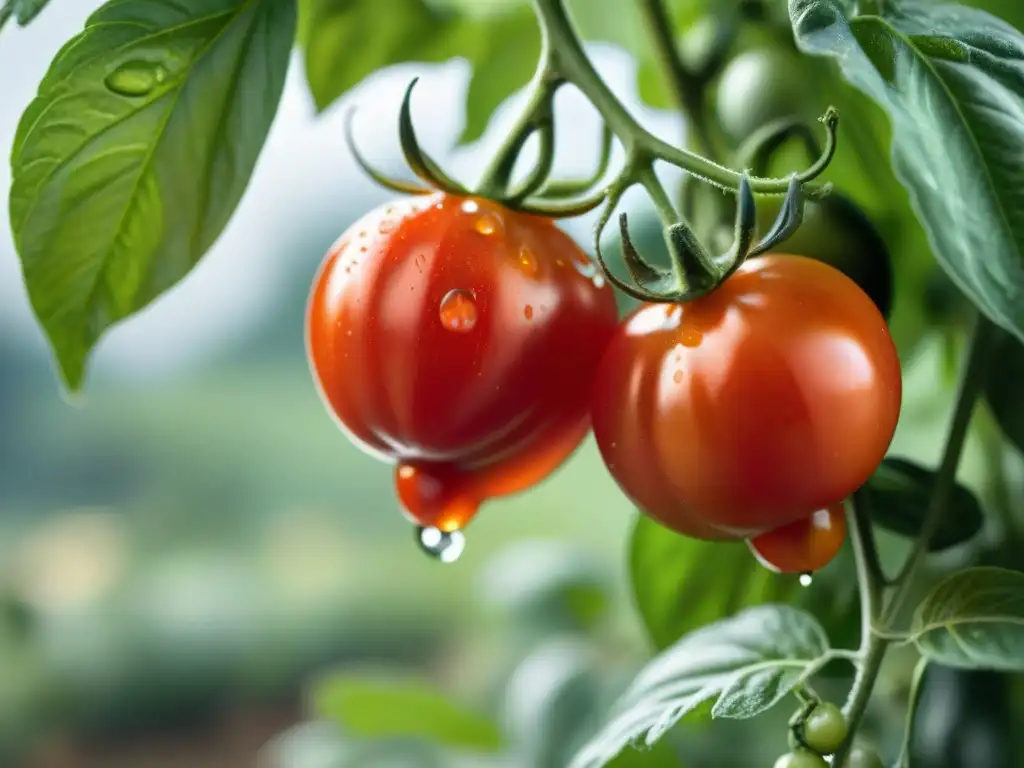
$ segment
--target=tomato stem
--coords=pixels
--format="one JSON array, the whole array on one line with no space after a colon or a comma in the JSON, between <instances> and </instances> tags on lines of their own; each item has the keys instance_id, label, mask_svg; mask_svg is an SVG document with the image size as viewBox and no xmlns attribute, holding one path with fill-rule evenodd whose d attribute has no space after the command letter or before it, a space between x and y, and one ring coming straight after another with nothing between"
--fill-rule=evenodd
<instances>
[{"instance_id":1,"label":"tomato stem","mask_svg":"<svg viewBox=\"0 0 1024 768\"><path fill-rule=\"evenodd\" d=\"M708 78L690 71L681 59L672 34L672 24L662 0L642 0L640 7L661 68L669 82L678 105L692 129L700 152L710 158L717 158L715 143L707 124L703 109L704 93Z\"/></svg>"},{"instance_id":2,"label":"tomato stem","mask_svg":"<svg viewBox=\"0 0 1024 768\"><path fill-rule=\"evenodd\" d=\"M948 508L958 466L975 406L981 394L988 369L1000 336L1000 330L980 313L976 320L961 373L954 410L927 516L911 552L897 576L892 581L894 591L883 610L880 605L884 583L880 565L872 565L877 559L868 511L858 497L852 506L850 533L855 555L861 597L863 662L858 668L844 712L849 726L847 738L833 756L833 765L839 767L843 765L868 704L885 655L894 638L889 630L911 590L913 579ZM881 629L873 630L876 621Z\"/></svg>"},{"instance_id":3,"label":"tomato stem","mask_svg":"<svg viewBox=\"0 0 1024 768\"><path fill-rule=\"evenodd\" d=\"M899 756L896 762L895 768L909 768L911 747L914 733L914 723L922 689L923 678L929 662L927 658L921 657L918 661L913 672L908 702L908 707L904 737Z\"/></svg>"}]
</instances>

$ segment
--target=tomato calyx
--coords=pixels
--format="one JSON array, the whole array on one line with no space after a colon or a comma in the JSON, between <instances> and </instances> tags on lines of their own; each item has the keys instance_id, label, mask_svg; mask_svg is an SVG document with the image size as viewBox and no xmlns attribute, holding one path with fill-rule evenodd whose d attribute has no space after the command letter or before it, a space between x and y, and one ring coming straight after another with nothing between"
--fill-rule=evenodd
<instances>
[{"instance_id":1,"label":"tomato calyx","mask_svg":"<svg viewBox=\"0 0 1024 768\"><path fill-rule=\"evenodd\" d=\"M474 192L452 177L421 147L411 115L411 96L419 77L414 77L406 88L399 112L399 139L403 156L409 168L422 183L407 181L387 175L372 165L359 150L354 138L353 127L356 108L351 108L345 118L344 136L347 147L360 169L380 186L398 193L412 195L427 195L439 191L458 197L482 197L515 211L556 219L577 217L597 208L605 198L604 188L580 198L601 181L610 164L613 133L604 125L601 152L597 169L589 178L577 180L549 180L554 158L554 125L552 111L555 88L547 93L535 116L534 124L527 135L536 132L540 138L540 151L538 160L528 176L514 189L508 189L507 180L519 152L504 152L492 174L497 183L485 183L483 189Z\"/></svg>"},{"instance_id":2,"label":"tomato calyx","mask_svg":"<svg viewBox=\"0 0 1024 768\"><path fill-rule=\"evenodd\" d=\"M600 239L614 205L608 205L596 228L595 249L598 260L613 285L637 300L653 303L682 303L707 296L733 274L747 258L765 253L794 233L802 222L804 201L802 186L796 175L792 175L783 203L773 224L761 239L755 241L757 224L756 205L747 174L742 175L739 186L732 244L723 254L715 255L708 250L686 222L670 224L663 228L672 266L668 268L653 265L636 250L629 233L627 213L620 213L619 220L623 259L632 280L632 284L619 278L612 273L601 251Z\"/></svg>"}]
</instances>

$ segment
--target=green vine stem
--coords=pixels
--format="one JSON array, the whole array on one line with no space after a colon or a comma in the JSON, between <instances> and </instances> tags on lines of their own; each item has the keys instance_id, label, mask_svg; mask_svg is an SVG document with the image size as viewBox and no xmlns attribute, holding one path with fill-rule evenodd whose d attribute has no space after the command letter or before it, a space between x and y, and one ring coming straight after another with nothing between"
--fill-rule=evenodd
<instances>
[{"instance_id":1,"label":"green vine stem","mask_svg":"<svg viewBox=\"0 0 1024 768\"><path fill-rule=\"evenodd\" d=\"M640 7L660 66L670 84L678 105L688 121L688 128L692 127L697 146L700 152L711 159L717 157L715 144L703 113L705 78L696 75L688 70L680 56L673 39L671 21L662 0L641 0Z\"/></svg>"},{"instance_id":2,"label":"green vine stem","mask_svg":"<svg viewBox=\"0 0 1024 768\"><path fill-rule=\"evenodd\" d=\"M897 760L895 768L909 768L916 715L922 689L923 678L928 665L928 660L923 657L917 661L912 677L908 701L905 731L900 753Z\"/></svg>"},{"instance_id":3,"label":"green vine stem","mask_svg":"<svg viewBox=\"0 0 1024 768\"><path fill-rule=\"evenodd\" d=\"M881 599L885 584L877 563L877 551L871 538L871 524L867 509L855 499L851 515L850 535L855 555L861 598L862 620L861 660L844 711L848 721L848 737L833 756L832 766L842 768L864 715L888 647L893 641L892 625L911 590L913 577L926 555L928 542L932 539L948 509L957 469L975 406L982 391L987 371L999 338L999 330L985 317L978 315L969 342L957 389L956 402L926 519L911 552L897 576L892 580L893 592L885 607L881 609Z\"/></svg>"}]
</instances>

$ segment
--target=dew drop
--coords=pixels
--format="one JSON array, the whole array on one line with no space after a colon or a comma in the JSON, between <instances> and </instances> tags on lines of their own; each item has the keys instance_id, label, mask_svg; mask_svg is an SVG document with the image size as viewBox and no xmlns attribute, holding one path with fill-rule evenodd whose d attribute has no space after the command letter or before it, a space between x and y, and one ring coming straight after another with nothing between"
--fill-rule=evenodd
<instances>
[{"instance_id":1,"label":"dew drop","mask_svg":"<svg viewBox=\"0 0 1024 768\"><path fill-rule=\"evenodd\" d=\"M132 60L122 64L106 76L104 83L109 90L120 95L130 97L141 97L149 93L157 86L165 81L168 73L166 68L161 64L140 60Z\"/></svg>"},{"instance_id":2,"label":"dew drop","mask_svg":"<svg viewBox=\"0 0 1024 768\"><path fill-rule=\"evenodd\" d=\"M524 317L528 320L532 320L534 314L534 310L532 305L527 304L524 308Z\"/></svg>"},{"instance_id":3,"label":"dew drop","mask_svg":"<svg viewBox=\"0 0 1024 768\"><path fill-rule=\"evenodd\" d=\"M556 259L556 266L560 267L560 268L565 266L565 261L562 259Z\"/></svg>"},{"instance_id":4,"label":"dew drop","mask_svg":"<svg viewBox=\"0 0 1024 768\"><path fill-rule=\"evenodd\" d=\"M585 256L579 259L574 259L572 263L574 267L580 275L586 278L591 279L597 275L598 271L596 264Z\"/></svg>"},{"instance_id":5,"label":"dew drop","mask_svg":"<svg viewBox=\"0 0 1024 768\"><path fill-rule=\"evenodd\" d=\"M422 550L432 557L444 563L452 563L458 560L465 548L465 535L460 531L445 532L435 527L417 527L416 532L416 538Z\"/></svg>"},{"instance_id":6,"label":"dew drop","mask_svg":"<svg viewBox=\"0 0 1024 768\"><path fill-rule=\"evenodd\" d=\"M520 249L518 255L518 266L523 273L529 276L535 276L539 269L539 264L536 257L530 248L524 245Z\"/></svg>"},{"instance_id":7,"label":"dew drop","mask_svg":"<svg viewBox=\"0 0 1024 768\"><path fill-rule=\"evenodd\" d=\"M398 225L394 219L386 218L378 224L378 230L380 234L388 234L395 231Z\"/></svg>"},{"instance_id":8,"label":"dew drop","mask_svg":"<svg viewBox=\"0 0 1024 768\"><path fill-rule=\"evenodd\" d=\"M363 245L365 246L361 246L359 250L360 250L361 253L366 253L367 251L367 246Z\"/></svg>"},{"instance_id":9,"label":"dew drop","mask_svg":"<svg viewBox=\"0 0 1024 768\"><path fill-rule=\"evenodd\" d=\"M813 577L810 572L800 574L799 578L799 582L801 586L805 587L809 587L813 581Z\"/></svg>"},{"instance_id":10,"label":"dew drop","mask_svg":"<svg viewBox=\"0 0 1024 768\"><path fill-rule=\"evenodd\" d=\"M480 234L486 236L498 235L500 236L504 228L504 224L500 218L495 214L488 213L479 217L474 224L474 229Z\"/></svg>"},{"instance_id":11,"label":"dew drop","mask_svg":"<svg viewBox=\"0 0 1024 768\"><path fill-rule=\"evenodd\" d=\"M605 277L600 273L596 273L592 279L594 287L598 289L602 289L605 285Z\"/></svg>"},{"instance_id":12,"label":"dew drop","mask_svg":"<svg viewBox=\"0 0 1024 768\"><path fill-rule=\"evenodd\" d=\"M683 371L677 369L673 375L673 381L678 384L682 382L684 377Z\"/></svg>"},{"instance_id":13,"label":"dew drop","mask_svg":"<svg viewBox=\"0 0 1024 768\"><path fill-rule=\"evenodd\" d=\"M416 255L414 262L416 267L418 271L422 273L424 271L426 263L426 256L421 253Z\"/></svg>"},{"instance_id":14,"label":"dew drop","mask_svg":"<svg viewBox=\"0 0 1024 768\"><path fill-rule=\"evenodd\" d=\"M479 212L479 205L476 201L472 200L465 200L461 205L461 209L463 212L472 214Z\"/></svg>"},{"instance_id":15,"label":"dew drop","mask_svg":"<svg viewBox=\"0 0 1024 768\"><path fill-rule=\"evenodd\" d=\"M461 289L450 290L443 298L439 308L439 314L442 325L449 330L457 332L468 332L475 327L477 320L477 307L472 292Z\"/></svg>"}]
</instances>

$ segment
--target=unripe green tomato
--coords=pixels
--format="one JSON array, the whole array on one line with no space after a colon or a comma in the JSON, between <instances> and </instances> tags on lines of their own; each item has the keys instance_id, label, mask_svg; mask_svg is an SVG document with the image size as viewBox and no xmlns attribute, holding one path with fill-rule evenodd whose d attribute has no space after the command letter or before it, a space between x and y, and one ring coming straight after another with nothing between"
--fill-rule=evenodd
<instances>
[{"instance_id":1,"label":"unripe green tomato","mask_svg":"<svg viewBox=\"0 0 1024 768\"><path fill-rule=\"evenodd\" d=\"M802 749L797 749L778 758L773 768L828 768L828 763L820 756L808 750Z\"/></svg>"},{"instance_id":2,"label":"unripe green tomato","mask_svg":"<svg viewBox=\"0 0 1024 768\"><path fill-rule=\"evenodd\" d=\"M840 709L830 702L822 702L808 715L802 726L802 734L804 743L814 751L821 754L832 754L842 744L847 734L847 726L845 718Z\"/></svg>"},{"instance_id":3,"label":"unripe green tomato","mask_svg":"<svg viewBox=\"0 0 1024 768\"><path fill-rule=\"evenodd\" d=\"M870 296L884 316L888 318L892 308L894 287L893 271L890 255L883 239L862 211L852 201L838 193L832 193L820 200L805 202L803 221L795 233L776 247L774 251L815 258L837 268L853 280ZM765 197L757 200L758 231L763 234L769 230L781 207L782 197Z\"/></svg>"},{"instance_id":4,"label":"unripe green tomato","mask_svg":"<svg viewBox=\"0 0 1024 768\"><path fill-rule=\"evenodd\" d=\"M678 42L680 57L689 70L696 72L702 70L711 59L715 57L721 22L716 16L709 14L700 18L682 34Z\"/></svg>"},{"instance_id":5,"label":"unripe green tomato","mask_svg":"<svg viewBox=\"0 0 1024 768\"><path fill-rule=\"evenodd\" d=\"M806 110L807 97L799 74L801 59L795 54L773 47L748 50L735 58L724 68L717 87L716 110L719 123L724 134L738 145L757 129L776 119L802 115Z\"/></svg>"},{"instance_id":6,"label":"unripe green tomato","mask_svg":"<svg viewBox=\"0 0 1024 768\"><path fill-rule=\"evenodd\" d=\"M874 749L862 744L858 744L853 746L842 768L885 768L883 761Z\"/></svg>"}]
</instances>

